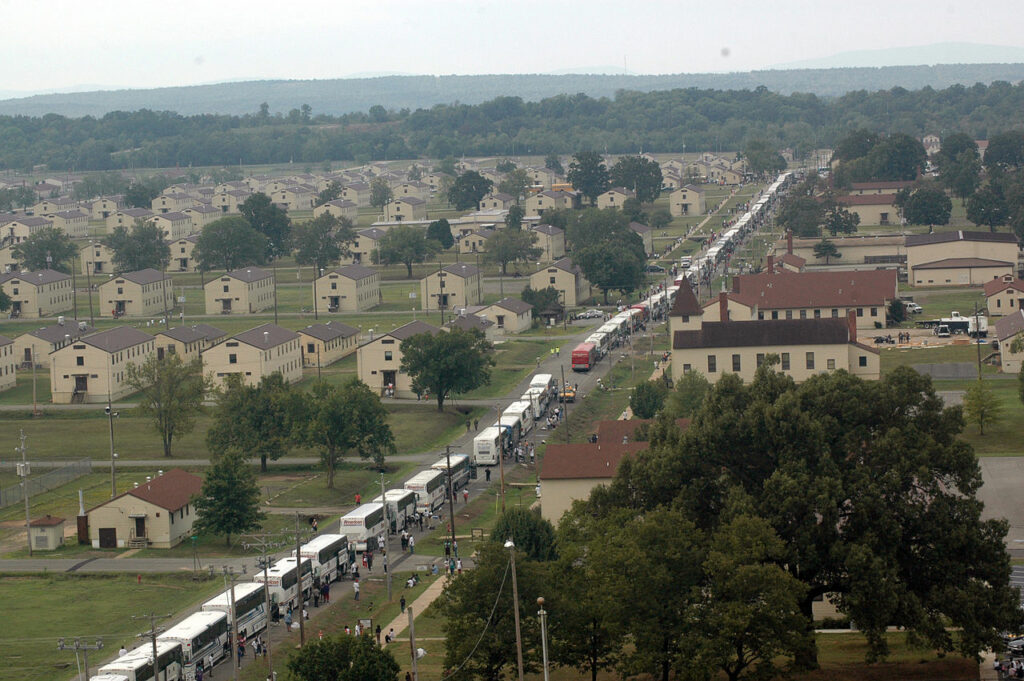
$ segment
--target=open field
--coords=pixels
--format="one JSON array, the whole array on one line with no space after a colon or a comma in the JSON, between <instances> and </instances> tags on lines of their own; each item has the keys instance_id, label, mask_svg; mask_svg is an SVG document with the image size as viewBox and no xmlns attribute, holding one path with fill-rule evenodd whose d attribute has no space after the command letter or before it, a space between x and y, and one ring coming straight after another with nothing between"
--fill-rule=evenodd
<instances>
[{"instance_id":1,"label":"open field","mask_svg":"<svg viewBox=\"0 0 1024 681\"><path fill-rule=\"evenodd\" d=\"M114 657L122 644L131 649L140 644L135 635L149 627L147 621L133 621L131 617L148 613L177 613L205 599L224 588L220 577L196 582L191 575L148 575L138 584L134 575L13 575L0 577L0 596L6 604L6 618L18 625L5 627L0 635L5 663L0 666L0 678L22 681L66 681L75 675L76 668L74 651L57 651L57 637L84 636L91 645L94 637L103 638L104 650L93 653L89 661L94 674L99 665Z\"/></svg>"}]
</instances>

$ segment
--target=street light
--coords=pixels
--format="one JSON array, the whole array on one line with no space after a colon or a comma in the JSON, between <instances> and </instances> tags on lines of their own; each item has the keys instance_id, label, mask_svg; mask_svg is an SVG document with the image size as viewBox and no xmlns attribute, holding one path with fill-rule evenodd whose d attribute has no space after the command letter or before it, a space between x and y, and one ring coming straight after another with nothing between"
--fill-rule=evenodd
<instances>
[{"instance_id":1,"label":"street light","mask_svg":"<svg viewBox=\"0 0 1024 681\"><path fill-rule=\"evenodd\" d=\"M513 585L513 602L515 626L516 638L518 681L523 681L524 676L523 665L522 647L520 627L520 620L518 599L517 576L515 562L515 546L513 541L510 537L504 544L504 547L510 551L511 566Z\"/></svg>"},{"instance_id":2,"label":"street light","mask_svg":"<svg viewBox=\"0 0 1024 681\"><path fill-rule=\"evenodd\" d=\"M544 607L545 599L542 597L538 597L537 602L540 609L538 613L540 620L541 630L543 667L544 681L549 681L549 672L548 657L547 640L546 625L547 613Z\"/></svg>"}]
</instances>

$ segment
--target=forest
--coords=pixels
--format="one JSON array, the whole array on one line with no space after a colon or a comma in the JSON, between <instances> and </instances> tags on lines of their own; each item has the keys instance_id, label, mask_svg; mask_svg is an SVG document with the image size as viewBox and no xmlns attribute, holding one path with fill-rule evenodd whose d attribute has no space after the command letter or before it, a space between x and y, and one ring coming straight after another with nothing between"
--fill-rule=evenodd
<instances>
[{"instance_id":1,"label":"forest","mask_svg":"<svg viewBox=\"0 0 1024 681\"><path fill-rule=\"evenodd\" d=\"M48 170L92 171L134 167L182 167L295 162L307 165L343 161L359 162L430 157L571 153L581 150L620 153L736 150L753 138L794 149L799 157L815 148L830 147L853 129L919 136L960 131L980 140L1024 124L1024 85L1002 82L911 91L900 87L878 92L855 91L833 100L807 94L780 95L762 86L752 90L704 90L692 88L650 92L619 91L613 98L563 94L531 102L505 95L479 104L438 105L428 109L390 111L377 104L365 112L333 116L319 113L303 102L285 114L272 114L265 103L249 115L184 115L146 110L73 118L50 114L41 117L0 116L0 169L29 170L41 164Z\"/></svg>"}]
</instances>

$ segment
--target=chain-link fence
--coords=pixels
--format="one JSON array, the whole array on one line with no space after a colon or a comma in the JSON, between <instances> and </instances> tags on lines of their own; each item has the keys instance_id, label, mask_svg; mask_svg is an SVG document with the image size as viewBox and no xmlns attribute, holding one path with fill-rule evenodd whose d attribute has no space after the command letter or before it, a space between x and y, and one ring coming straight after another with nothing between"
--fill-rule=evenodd
<instances>
[{"instance_id":1,"label":"chain-link fence","mask_svg":"<svg viewBox=\"0 0 1024 681\"><path fill-rule=\"evenodd\" d=\"M30 475L28 479L28 488L30 497L55 488L81 477L91 473L91 459L85 458L37 475ZM23 488L20 483L15 485L0 489L0 509L23 501Z\"/></svg>"}]
</instances>

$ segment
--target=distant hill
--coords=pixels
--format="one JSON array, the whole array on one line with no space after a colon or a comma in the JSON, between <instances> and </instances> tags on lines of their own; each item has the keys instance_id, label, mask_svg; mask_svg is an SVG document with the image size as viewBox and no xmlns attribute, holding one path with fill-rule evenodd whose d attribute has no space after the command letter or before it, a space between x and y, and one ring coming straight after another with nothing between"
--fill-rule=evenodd
<instances>
[{"instance_id":1,"label":"distant hill","mask_svg":"<svg viewBox=\"0 0 1024 681\"><path fill-rule=\"evenodd\" d=\"M826 57L773 65L771 69L823 69L926 65L947 64L1014 64L1024 62L1024 47L955 42L928 45L842 52Z\"/></svg>"},{"instance_id":2,"label":"distant hill","mask_svg":"<svg viewBox=\"0 0 1024 681\"><path fill-rule=\"evenodd\" d=\"M362 111L379 104L390 110L414 109L452 103L477 104L504 95L534 101L564 93L584 93L592 97L612 97L619 89L646 92L686 88L707 88L721 90L755 89L761 86L781 94L803 92L833 98L855 90L878 91L898 86L912 90L928 86L939 90L956 84L969 85L1003 80L1015 83L1024 79L1024 63L1002 64L993 63L867 68L772 70L723 74L634 75L565 74L561 75L397 76L319 80L255 81L137 90L121 90L49 94L0 101L0 114L40 116L51 112L71 117L89 115L98 117L115 110L128 111L143 109L173 111L186 115L213 113L238 115L256 112L262 102L267 102L272 112L285 112L308 103L315 114L340 114Z\"/></svg>"}]
</instances>

